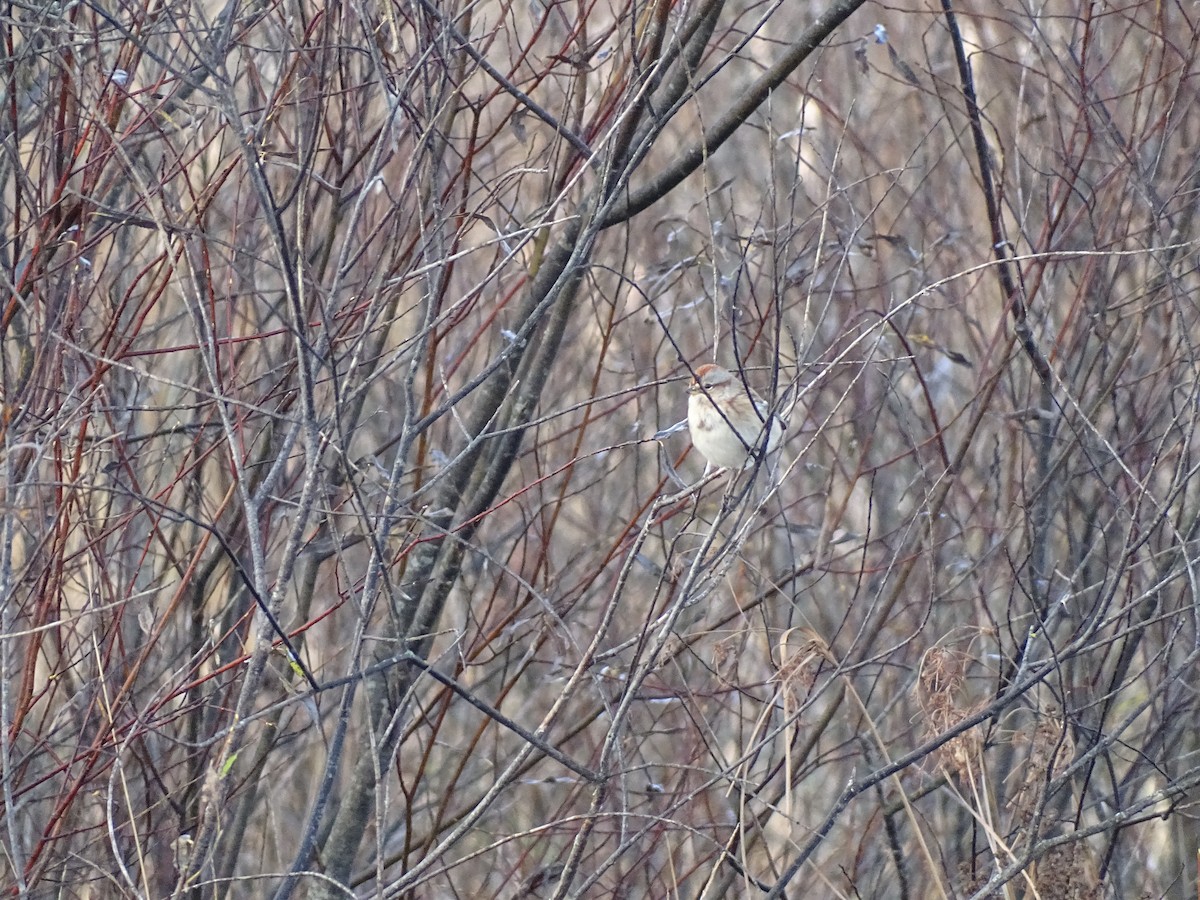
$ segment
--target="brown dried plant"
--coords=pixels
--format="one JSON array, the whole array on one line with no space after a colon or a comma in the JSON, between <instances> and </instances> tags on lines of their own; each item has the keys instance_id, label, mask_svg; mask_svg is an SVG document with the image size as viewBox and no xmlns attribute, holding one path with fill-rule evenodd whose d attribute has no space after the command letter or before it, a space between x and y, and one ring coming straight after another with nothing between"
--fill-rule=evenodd
<instances>
[{"instance_id":1,"label":"brown dried plant","mask_svg":"<svg viewBox=\"0 0 1200 900\"><path fill-rule=\"evenodd\" d=\"M918 697L922 714L924 734L931 739L952 730L978 710L979 705L970 701L965 692L966 671L969 661L963 653L944 646L931 647L922 657L918 680ZM940 769L949 776L971 781L978 772L981 746L980 729L969 729L952 738L937 749L934 756Z\"/></svg>"}]
</instances>

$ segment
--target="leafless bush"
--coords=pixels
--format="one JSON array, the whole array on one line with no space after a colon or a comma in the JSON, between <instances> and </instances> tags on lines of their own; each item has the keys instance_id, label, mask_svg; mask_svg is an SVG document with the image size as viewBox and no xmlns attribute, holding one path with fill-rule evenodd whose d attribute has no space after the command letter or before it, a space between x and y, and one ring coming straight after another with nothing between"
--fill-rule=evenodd
<instances>
[{"instance_id":1,"label":"leafless bush","mask_svg":"<svg viewBox=\"0 0 1200 900\"><path fill-rule=\"evenodd\" d=\"M3 98L2 522L0 679L3 881L14 896L375 897L1187 897L1195 890L1197 735L1200 306L1195 10L1185 3L882 6L862 3L413 3L6 7ZM682 431L689 371L715 359L792 413L779 480L752 469L709 477Z\"/></svg>"}]
</instances>

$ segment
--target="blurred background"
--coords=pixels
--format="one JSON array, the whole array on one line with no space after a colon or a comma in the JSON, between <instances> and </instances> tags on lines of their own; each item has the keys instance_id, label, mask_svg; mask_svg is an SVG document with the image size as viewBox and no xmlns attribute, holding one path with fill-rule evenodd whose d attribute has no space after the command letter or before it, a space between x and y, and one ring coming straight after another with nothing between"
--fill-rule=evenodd
<instances>
[{"instance_id":1,"label":"blurred background","mask_svg":"<svg viewBox=\"0 0 1200 900\"><path fill-rule=\"evenodd\" d=\"M1200 526L1197 13L1191 4L753 2L722 0L192 4L6 7L0 114L0 388L0 884L32 897L1042 897L1195 897ZM682 429L692 369L721 363L791 416L779 475L728 471L700 484L705 464Z\"/></svg>"}]
</instances>

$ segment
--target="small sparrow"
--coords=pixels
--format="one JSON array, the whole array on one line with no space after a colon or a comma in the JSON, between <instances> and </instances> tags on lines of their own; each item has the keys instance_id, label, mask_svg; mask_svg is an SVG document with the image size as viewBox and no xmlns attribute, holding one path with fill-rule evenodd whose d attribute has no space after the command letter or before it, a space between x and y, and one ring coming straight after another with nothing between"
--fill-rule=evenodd
<instances>
[{"instance_id":1,"label":"small sparrow","mask_svg":"<svg viewBox=\"0 0 1200 900\"><path fill-rule=\"evenodd\" d=\"M762 449L763 430L769 421L769 432L765 450L768 457L777 448L786 428L786 422L778 416L771 414L766 403L728 370L713 364L706 364L695 369L695 378L689 387L688 424L693 444L712 465L723 468L740 468Z\"/></svg>"}]
</instances>

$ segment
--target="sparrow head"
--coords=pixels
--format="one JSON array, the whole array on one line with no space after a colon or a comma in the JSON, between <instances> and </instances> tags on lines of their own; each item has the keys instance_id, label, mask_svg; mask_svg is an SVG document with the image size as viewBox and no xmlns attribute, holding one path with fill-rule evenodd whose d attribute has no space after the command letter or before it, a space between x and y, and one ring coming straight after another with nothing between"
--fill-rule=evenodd
<instances>
[{"instance_id":1,"label":"sparrow head","mask_svg":"<svg viewBox=\"0 0 1200 900\"><path fill-rule=\"evenodd\" d=\"M705 364L697 368L694 373L694 377L689 386L688 390L690 394L705 393L733 383L733 375L727 370L714 364Z\"/></svg>"}]
</instances>

